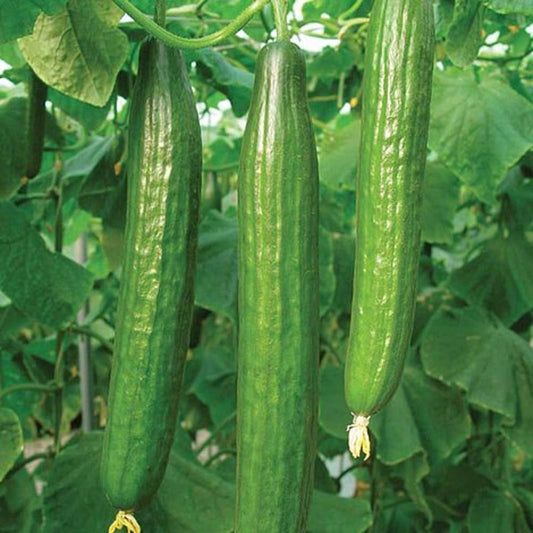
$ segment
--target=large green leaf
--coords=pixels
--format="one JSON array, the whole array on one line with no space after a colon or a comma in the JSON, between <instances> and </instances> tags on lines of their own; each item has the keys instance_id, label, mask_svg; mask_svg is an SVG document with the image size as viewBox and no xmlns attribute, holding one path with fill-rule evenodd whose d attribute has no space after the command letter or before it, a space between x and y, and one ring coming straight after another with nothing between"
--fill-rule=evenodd
<instances>
[{"instance_id":1,"label":"large green leaf","mask_svg":"<svg viewBox=\"0 0 533 533\"><path fill-rule=\"evenodd\" d=\"M237 288L237 227L236 216L224 215L212 209L205 217L200 226L195 292L196 303L202 307L223 314L236 322Z\"/></svg>"},{"instance_id":2,"label":"large green leaf","mask_svg":"<svg viewBox=\"0 0 533 533\"><path fill-rule=\"evenodd\" d=\"M462 181L470 186L480 199L487 202L493 202L498 185L505 176L506 171L529 149L533 146L533 105L514 91L507 85L496 79L488 78L478 83L471 72L458 72L450 70L444 73L437 72L434 78L434 84L429 141L430 146L439 154L440 158Z\"/></svg>"},{"instance_id":3,"label":"large green leaf","mask_svg":"<svg viewBox=\"0 0 533 533\"><path fill-rule=\"evenodd\" d=\"M327 186L321 182L319 188L320 214L319 212L321 226L334 233L336 239L339 233L347 233L352 234L355 222L355 193L353 190L333 188Z\"/></svg>"},{"instance_id":4,"label":"large green leaf","mask_svg":"<svg viewBox=\"0 0 533 533\"><path fill-rule=\"evenodd\" d=\"M328 310L332 304L334 297L336 283L334 269L334 253L332 235L321 227L319 229L319 256L320 294L320 315L323 316Z\"/></svg>"},{"instance_id":5,"label":"large green leaf","mask_svg":"<svg viewBox=\"0 0 533 533\"><path fill-rule=\"evenodd\" d=\"M36 410L43 397L43 393L29 390L18 390L3 397L2 402L3 407L9 408L15 412L24 426L25 431L29 430L31 436L33 428L28 419ZM23 385L30 382L30 378L26 374L24 366L15 357L0 349L0 384L3 390L12 386Z\"/></svg>"},{"instance_id":6,"label":"large green leaf","mask_svg":"<svg viewBox=\"0 0 533 533\"><path fill-rule=\"evenodd\" d=\"M27 221L21 211L9 202L0 202L0 254L2 258L0 265L0 288L22 312L46 325L55 328L61 327L74 317L77 311L86 299L92 287L92 275L85 269L62 255L48 251L43 240Z\"/></svg>"},{"instance_id":7,"label":"large green leaf","mask_svg":"<svg viewBox=\"0 0 533 533\"><path fill-rule=\"evenodd\" d=\"M17 459L20 455L23 449L23 435L18 416L10 409L1 407L0 410L0 482L14 464Z\"/></svg>"},{"instance_id":8,"label":"large green leaf","mask_svg":"<svg viewBox=\"0 0 533 533\"><path fill-rule=\"evenodd\" d=\"M26 129L24 126L26 118L27 98L11 98L0 106L0 158L1 162L0 175L0 200L10 198L21 185L21 180L26 170L27 144Z\"/></svg>"},{"instance_id":9,"label":"large green leaf","mask_svg":"<svg viewBox=\"0 0 533 533\"><path fill-rule=\"evenodd\" d=\"M0 484L0 531L3 533L41 533L41 528L40 524L41 518L40 507L41 503L35 488L35 479L29 475L26 469L22 469L8 479Z\"/></svg>"},{"instance_id":10,"label":"large green leaf","mask_svg":"<svg viewBox=\"0 0 533 533\"><path fill-rule=\"evenodd\" d=\"M235 489L233 484L223 480L211 470L200 466L184 456L182 450L183 444L176 443L171 454L164 480L153 502L145 509L138 513L138 518L144 530L154 533L176 533L182 531L193 533L226 533L231 530L233 521ZM98 465L100 461L102 437L100 433L88 433L61 452L54 462L44 494L45 533L56 533L60 531L76 530L80 524L80 517L83 517L83 528L87 531L105 531L113 519L114 511L106 501L100 486ZM311 508L308 530L313 533L356 533L365 531L372 522L368 503L362 500L346 499L315 491ZM183 433L178 439L186 437Z\"/></svg>"},{"instance_id":11,"label":"large green leaf","mask_svg":"<svg viewBox=\"0 0 533 533\"><path fill-rule=\"evenodd\" d=\"M416 367L408 365L405 369L400 389L388 407L374 417L374 423L371 427L377 438L377 454L380 460L388 464L394 464L411 456L418 450L426 453L430 461L434 463L447 457L470 436L470 421L466 405L459 391L444 386L428 377ZM396 439L402 439L402 434L406 444L404 449L396 445Z\"/></svg>"},{"instance_id":12,"label":"large green leaf","mask_svg":"<svg viewBox=\"0 0 533 533\"><path fill-rule=\"evenodd\" d=\"M319 156L319 172L321 182L334 189L345 188L345 189L354 190L356 181L356 166L358 158L361 122L359 118L355 118L345 125L327 135L321 145Z\"/></svg>"},{"instance_id":13,"label":"large green leaf","mask_svg":"<svg viewBox=\"0 0 533 533\"><path fill-rule=\"evenodd\" d=\"M446 50L450 58L454 64L461 67L465 67L471 64L476 57L479 49L483 41L482 33L485 8L480 0L456 0L452 22L449 29L446 42Z\"/></svg>"},{"instance_id":14,"label":"large green leaf","mask_svg":"<svg viewBox=\"0 0 533 533\"><path fill-rule=\"evenodd\" d=\"M351 7L354 2L351 0L339 0L335 2L331 2L330 0L307 0L303 6L303 10L305 18L318 18L323 14L328 14L335 18L341 15Z\"/></svg>"},{"instance_id":15,"label":"large green leaf","mask_svg":"<svg viewBox=\"0 0 533 533\"><path fill-rule=\"evenodd\" d=\"M450 288L458 296L470 303L486 307L500 318L504 324L510 325L533 307L533 246L526 240L522 234L514 232L507 236L499 236L489 241L477 257L452 273L450 280Z\"/></svg>"},{"instance_id":16,"label":"large green leaf","mask_svg":"<svg viewBox=\"0 0 533 533\"><path fill-rule=\"evenodd\" d=\"M487 489L479 492L474 497L469 508L467 518L468 531L471 533L501 533L505 531L516 533L528 533L531 531L525 518L524 512L518 502L511 494L506 491L499 491Z\"/></svg>"},{"instance_id":17,"label":"large green leaf","mask_svg":"<svg viewBox=\"0 0 533 533\"><path fill-rule=\"evenodd\" d=\"M423 372L414 366L408 365L405 370L400 387L388 405L379 413L372 417L370 428L377 440L373 444L375 455L385 464L396 465L420 453L426 453L431 462L436 462L450 455L470 434L470 422L466 406L459 392L425 376ZM325 431L339 438L346 438L346 427L351 421L350 413L345 405L343 389L343 367L327 365L321 368L320 377L319 423Z\"/></svg>"},{"instance_id":18,"label":"large green leaf","mask_svg":"<svg viewBox=\"0 0 533 533\"><path fill-rule=\"evenodd\" d=\"M90 175L98 166L103 158L109 154L115 140L112 136L108 137L93 136L86 146L78 152L72 157L66 160L62 172L62 179L64 196L68 197L71 192L76 197L80 194L77 189L82 186L83 182L80 178ZM38 175L35 179L31 180L28 186L29 192L33 193L38 192L45 192L52 186L55 175L53 169ZM90 190L92 185L89 185L90 192L95 192ZM90 211L89 207L85 208Z\"/></svg>"},{"instance_id":19,"label":"large green leaf","mask_svg":"<svg viewBox=\"0 0 533 533\"><path fill-rule=\"evenodd\" d=\"M431 522L433 518L433 514L429 506L425 496L422 484L422 480L429 474L430 469L425 452L421 452L414 455L408 459L397 464L390 466L387 470L389 478L399 478L403 479L405 490L417 507L425 516L427 520Z\"/></svg>"},{"instance_id":20,"label":"large green leaf","mask_svg":"<svg viewBox=\"0 0 533 533\"><path fill-rule=\"evenodd\" d=\"M187 391L196 395L208 408L214 424L218 425L234 412L236 408L236 364L234 351L229 346L221 344L212 347L200 346L194 351L194 358L200 367L198 372Z\"/></svg>"},{"instance_id":21,"label":"large green leaf","mask_svg":"<svg viewBox=\"0 0 533 533\"><path fill-rule=\"evenodd\" d=\"M459 183L456 177L439 162L429 162L426 167L423 189L423 198L421 212L422 240L426 242L451 244L453 239L453 216L458 205L459 195Z\"/></svg>"},{"instance_id":22,"label":"large green leaf","mask_svg":"<svg viewBox=\"0 0 533 533\"><path fill-rule=\"evenodd\" d=\"M42 12L51 15L65 6L68 0L22 0L18 1L10 0L0 0L0 43L4 43L25 35L31 34L37 16Z\"/></svg>"},{"instance_id":23,"label":"large green leaf","mask_svg":"<svg viewBox=\"0 0 533 533\"><path fill-rule=\"evenodd\" d=\"M99 107L85 103L77 99L72 98L51 88L48 93L48 98L53 104L82 125L89 131L95 131L104 121L107 117L111 103L110 99L105 106Z\"/></svg>"},{"instance_id":24,"label":"large green leaf","mask_svg":"<svg viewBox=\"0 0 533 533\"><path fill-rule=\"evenodd\" d=\"M249 72L233 65L221 54L211 49L201 49L187 54L188 58L197 62L197 67L198 73L201 79L223 94L230 100L234 113L238 117L243 116L247 111L249 106L253 84L253 75Z\"/></svg>"},{"instance_id":25,"label":"large green leaf","mask_svg":"<svg viewBox=\"0 0 533 533\"><path fill-rule=\"evenodd\" d=\"M514 13L528 15L533 15L533 5L530 0L485 0L488 6L495 11L503 14Z\"/></svg>"},{"instance_id":26,"label":"large green leaf","mask_svg":"<svg viewBox=\"0 0 533 533\"><path fill-rule=\"evenodd\" d=\"M20 40L19 44L27 61L40 78L53 88L72 97L96 106L104 106L108 101L114 86L116 76L128 53L128 41L126 35L111 24L108 19L99 12L100 3L95 0L70 0L66 8L51 16L41 15L37 19L33 34Z\"/></svg>"},{"instance_id":27,"label":"large green leaf","mask_svg":"<svg viewBox=\"0 0 533 533\"><path fill-rule=\"evenodd\" d=\"M4 307L0 307L0 340L9 336L19 331L23 327L27 326L31 321L30 319L13 305L9 305Z\"/></svg>"},{"instance_id":28,"label":"large green leaf","mask_svg":"<svg viewBox=\"0 0 533 533\"><path fill-rule=\"evenodd\" d=\"M431 319L423 336L421 346L422 362L427 373L445 383L456 385L465 391L470 403L503 415L504 419L502 429L507 436L523 449L530 452L533 448L533 350L525 340L506 328L498 321L481 310L473 307L459 309L442 307Z\"/></svg>"}]
</instances>

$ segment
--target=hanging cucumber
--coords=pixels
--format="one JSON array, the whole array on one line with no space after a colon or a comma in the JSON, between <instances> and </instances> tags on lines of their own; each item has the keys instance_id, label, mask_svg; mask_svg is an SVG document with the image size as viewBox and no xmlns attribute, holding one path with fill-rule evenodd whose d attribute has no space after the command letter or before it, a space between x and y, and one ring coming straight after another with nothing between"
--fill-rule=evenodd
<instances>
[{"instance_id":1,"label":"hanging cucumber","mask_svg":"<svg viewBox=\"0 0 533 533\"><path fill-rule=\"evenodd\" d=\"M307 101L305 64L302 52L287 40L266 45L259 54L252 100L242 147L238 187L239 243L239 329L237 403L237 492L235 532L242 533L304 532L306 523L316 451L318 340L319 322L318 273L318 183L316 150Z\"/></svg>"},{"instance_id":2,"label":"hanging cucumber","mask_svg":"<svg viewBox=\"0 0 533 533\"><path fill-rule=\"evenodd\" d=\"M26 122L27 126L28 143L27 150L25 178L30 179L36 176L39 172L42 161L45 133L46 109L45 105L47 98L47 85L30 69L28 85L28 105Z\"/></svg>"},{"instance_id":3,"label":"hanging cucumber","mask_svg":"<svg viewBox=\"0 0 533 533\"><path fill-rule=\"evenodd\" d=\"M119 299L115 346L109 396L109 412L105 435L101 471L103 488L111 504L120 510L112 532L128 522L133 529L131 513L148 502L158 489L165 470L174 433L193 305L193 282L196 251L201 183L202 150L198 117L185 65L180 52L152 40L142 45L139 62L139 72L131 102L128 147L128 200L125 256Z\"/></svg>"},{"instance_id":4,"label":"hanging cucumber","mask_svg":"<svg viewBox=\"0 0 533 533\"><path fill-rule=\"evenodd\" d=\"M363 451L367 458L371 449L367 429L369 418L388 402L398 386L410 340L414 314L420 245L420 216L421 188L426 156L434 47L433 7L429 0L376 0L372 10L367 44L363 88L363 117L359 175L357 184L356 251L352 313L345 373L345 398L354 418L349 430L349 447L355 458Z\"/></svg>"}]
</instances>

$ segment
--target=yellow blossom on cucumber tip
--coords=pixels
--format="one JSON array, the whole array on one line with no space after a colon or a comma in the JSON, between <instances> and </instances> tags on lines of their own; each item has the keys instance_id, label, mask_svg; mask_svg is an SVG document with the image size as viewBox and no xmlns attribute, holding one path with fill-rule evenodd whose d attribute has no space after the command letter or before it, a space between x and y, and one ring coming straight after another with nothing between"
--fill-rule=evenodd
<instances>
[{"instance_id":1,"label":"yellow blossom on cucumber tip","mask_svg":"<svg viewBox=\"0 0 533 533\"><path fill-rule=\"evenodd\" d=\"M348 439L349 449L354 458L358 458L363 451L365 461L370 457L370 440L368 430L368 425L371 418L353 413L352 412L353 422L347 426L347 431L349 432Z\"/></svg>"}]
</instances>

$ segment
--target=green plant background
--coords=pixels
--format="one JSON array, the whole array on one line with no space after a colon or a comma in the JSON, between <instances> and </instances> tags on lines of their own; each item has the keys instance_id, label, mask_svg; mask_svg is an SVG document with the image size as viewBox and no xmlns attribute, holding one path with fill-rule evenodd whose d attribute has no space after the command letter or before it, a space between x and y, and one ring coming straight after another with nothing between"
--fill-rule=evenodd
<instances>
[{"instance_id":1,"label":"green plant background","mask_svg":"<svg viewBox=\"0 0 533 533\"><path fill-rule=\"evenodd\" d=\"M438 0L434 2L438 47L423 203L423 238L415 328L408 362L400 388L389 405L370 422L375 457L365 463L352 463L346 456L346 425L351 420L343 400L343 358L348 332L354 248L355 181L360 123L362 69L365 43L365 21L373 2L309 0L297 3L291 15L291 29L306 52L310 106L318 141L320 165L320 268L321 342L319 450L309 528L313 533L366 531L509 532L533 531L533 96L533 6L528 0ZM109 0L22 0L0 3L0 58L6 63L0 85L0 480L0 531L54 533L67 530L106 531L114 512L100 492L97 463L105 417L125 214L127 155L124 139L127 126L128 99L136 73L138 47L146 32L125 19ZM268 7L248 24L245 31L214 48L185 53L202 123L204 146L204 188L196 286L196 307L178 433L165 480L154 502L138 516L147 532L227 532L232 530L235 452L235 342L237 271L236 181L240 144L251 93L257 49L273 35L273 15ZM41 173L20 192L27 141L25 121L29 67L49 85L45 151ZM249 4L246 0L212 0L195 5L185 1L169 1L168 29L183 36L198 36L217 30ZM92 432L80 432L79 333L90 336L95 416ZM81 266L75 262L75 246L82 233L88 236L88 258ZM59 451L49 443L58 430L69 443ZM332 458L346 469L336 476L325 466ZM87 299L90 311L80 323L76 314ZM139 0L134 3L150 15L154 2ZM53 251L60 229L62 253ZM30 458L31 474L24 468L24 456Z\"/></svg>"}]
</instances>

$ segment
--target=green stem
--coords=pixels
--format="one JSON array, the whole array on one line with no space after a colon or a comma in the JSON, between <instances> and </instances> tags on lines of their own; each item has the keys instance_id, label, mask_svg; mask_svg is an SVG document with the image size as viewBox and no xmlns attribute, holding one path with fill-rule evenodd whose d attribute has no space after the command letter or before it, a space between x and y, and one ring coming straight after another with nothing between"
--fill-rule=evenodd
<instances>
[{"instance_id":1,"label":"green stem","mask_svg":"<svg viewBox=\"0 0 533 533\"><path fill-rule=\"evenodd\" d=\"M234 34L241 30L250 19L271 0L255 0L237 17L224 28L204 37L196 38L186 38L178 36L160 27L155 21L148 17L128 0L114 0L115 4L117 5L127 14L149 33L170 47L175 47L185 49L196 49L212 46Z\"/></svg>"},{"instance_id":2,"label":"green stem","mask_svg":"<svg viewBox=\"0 0 533 533\"><path fill-rule=\"evenodd\" d=\"M6 480L10 478L27 465L37 460L43 459L47 459L52 458L55 454L52 452L47 453L46 451L41 453L37 453L31 456L24 459L18 463L14 465L12 469L8 472L4 480Z\"/></svg>"},{"instance_id":3,"label":"green stem","mask_svg":"<svg viewBox=\"0 0 533 533\"><path fill-rule=\"evenodd\" d=\"M20 205L29 201L38 200L47 200L51 197L49 193L31 193L33 194L20 195L14 198L14 201L15 205Z\"/></svg>"},{"instance_id":4,"label":"green stem","mask_svg":"<svg viewBox=\"0 0 533 533\"><path fill-rule=\"evenodd\" d=\"M196 13L198 13L199 14L203 8L208 2L210 0L200 0L197 5L196 8Z\"/></svg>"},{"instance_id":5,"label":"green stem","mask_svg":"<svg viewBox=\"0 0 533 533\"><path fill-rule=\"evenodd\" d=\"M235 19L230 19L210 17L197 18L190 16L171 15L172 9L166 11L166 21L169 23L174 22L190 24L212 24L223 25L231 23ZM138 28L138 23L130 21L119 22L119 28ZM257 29L264 29L263 23L259 22L251 21L247 23L247 27L253 27Z\"/></svg>"},{"instance_id":6,"label":"green stem","mask_svg":"<svg viewBox=\"0 0 533 533\"><path fill-rule=\"evenodd\" d=\"M154 20L157 24L163 28L165 27L166 11L166 0L156 0L154 14Z\"/></svg>"},{"instance_id":7,"label":"green stem","mask_svg":"<svg viewBox=\"0 0 533 533\"><path fill-rule=\"evenodd\" d=\"M235 456L236 454L236 450L234 449L222 449L216 453L207 460L203 466L207 468L208 467L212 465L216 460L225 455L231 455Z\"/></svg>"},{"instance_id":8,"label":"green stem","mask_svg":"<svg viewBox=\"0 0 533 533\"><path fill-rule=\"evenodd\" d=\"M341 24L344 24L350 16L356 12L361 6L363 2L363 0L356 0L354 4L347 10L340 15L338 19Z\"/></svg>"},{"instance_id":9,"label":"green stem","mask_svg":"<svg viewBox=\"0 0 533 533\"><path fill-rule=\"evenodd\" d=\"M69 328L74 333L91 337L98 341L107 351L113 352L113 345L106 339L104 337L88 328L81 326L76 326L74 325Z\"/></svg>"},{"instance_id":10,"label":"green stem","mask_svg":"<svg viewBox=\"0 0 533 533\"><path fill-rule=\"evenodd\" d=\"M55 252L62 253L63 243L63 228L62 205L63 198L62 197L62 185L63 163L60 153L57 153L54 165L54 171L55 173L52 188L55 207L55 219L54 230L55 234L54 247Z\"/></svg>"},{"instance_id":11,"label":"green stem","mask_svg":"<svg viewBox=\"0 0 533 533\"><path fill-rule=\"evenodd\" d=\"M206 449L215 437L222 429L236 418L236 413L235 411L229 415L215 428L213 430L209 436L196 451L196 455L199 455L202 451Z\"/></svg>"},{"instance_id":12,"label":"green stem","mask_svg":"<svg viewBox=\"0 0 533 533\"><path fill-rule=\"evenodd\" d=\"M50 393L56 391L57 387L53 384L31 383L23 383L10 386L0 391L0 399L14 392L21 391L37 391Z\"/></svg>"},{"instance_id":13,"label":"green stem","mask_svg":"<svg viewBox=\"0 0 533 533\"><path fill-rule=\"evenodd\" d=\"M290 37L287 22L288 4L287 0L272 0L272 6L274 13L275 22L277 33L277 39L281 41L288 40Z\"/></svg>"},{"instance_id":14,"label":"green stem","mask_svg":"<svg viewBox=\"0 0 533 533\"><path fill-rule=\"evenodd\" d=\"M57 331L56 348L56 360L54 370L54 380L57 385L54 401L55 410L54 415L54 449L55 453L59 453L61 445L61 425L63 409L64 368L64 342L65 331Z\"/></svg>"},{"instance_id":15,"label":"green stem","mask_svg":"<svg viewBox=\"0 0 533 533\"><path fill-rule=\"evenodd\" d=\"M344 470L338 475L336 479L338 482L346 475L356 469L360 466L362 461L360 461L356 464L354 464Z\"/></svg>"},{"instance_id":16,"label":"green stem","mask_svg":"<svg viewBox=\"0 0 533 533\"><path fill-rule=\"evenodd\" d=\"M240 165L236 162L232 162L234 163L228 163L217 165L210 166L208 165L203 168L203 172L205 173L214 172L221 172L233 170L238 168L239 166Z\"/></svg>"}]
</instances>

